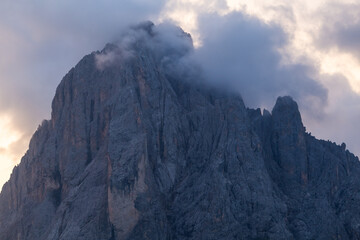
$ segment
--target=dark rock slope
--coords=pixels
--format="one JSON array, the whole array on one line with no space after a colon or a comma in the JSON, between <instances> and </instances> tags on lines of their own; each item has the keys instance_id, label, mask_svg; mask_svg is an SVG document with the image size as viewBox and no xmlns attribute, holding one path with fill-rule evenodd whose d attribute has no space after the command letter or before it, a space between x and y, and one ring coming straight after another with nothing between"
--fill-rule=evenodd
<instances>
[{"instance_id":1,"label":"dark rock slope","mask_svg":"<svg viewBox=\"0 0 360 240\"><path fill-rule=\"evenodd\" d=\"M155 239L360 239L360 165L357 157L345 150L345 146L338 146L333 143L318 140L305 132L297 105L289 96L279 98L272 112L246 109L240 96L199 86L166 69L175 65L164 60L179 55L171 46L163 53L148 43L150 41L164 43L156 40L158 34L150 24L134 30L142 32L127 48L109 44L102 52L95 52L83 58L64 78L58 87L53 101L51 120L43 122L32 138L28 151L3 188L0 197L0 240L76 240ZM190 41L188 36L179 30L178 36L185 41Z\"/></svg>"}]
</instances>

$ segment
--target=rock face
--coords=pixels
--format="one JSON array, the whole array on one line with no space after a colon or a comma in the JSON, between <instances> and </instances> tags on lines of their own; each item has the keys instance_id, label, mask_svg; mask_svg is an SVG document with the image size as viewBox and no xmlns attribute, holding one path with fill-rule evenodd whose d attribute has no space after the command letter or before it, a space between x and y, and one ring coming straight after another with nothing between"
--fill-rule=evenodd
<instances>
[{"instance_id":1,"label":"rock face","mask_svg":"<svg viewBox=\"0 0 360 240\"><path fill-rule=\"evenodd\" d=\"M29 149L19 165L14 168L11 178L3 187L0 197L0 240L92 240L145 239L360 239L360 164L357 157L334 143L317 140L305 131L297 105L290 97L279 97L271 113L246 108L240 96L215 90L184 79L182 74L175 74L173 58L181 57L182 52L191 51L191 39L179 29L176 35L183 43L181 51L161 40L160 34L151 23L134 28L136 38L127 45L107 45L102 52L95 52L83 58L64 78L58 87L53 101L51 120L43 122L32 138Z\"/></svg>"}]
</instances>

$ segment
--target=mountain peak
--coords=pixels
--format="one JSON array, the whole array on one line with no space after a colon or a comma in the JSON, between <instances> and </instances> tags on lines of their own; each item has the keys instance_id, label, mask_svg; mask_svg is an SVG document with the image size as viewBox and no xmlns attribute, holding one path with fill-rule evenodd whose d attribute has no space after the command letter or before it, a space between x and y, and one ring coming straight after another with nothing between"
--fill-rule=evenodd
<instances>
[{"instance_id":1,"label":"mountain peak","mask_svg":"<svg viewBox=\"0 0 360 240\"><path fill-rule=\"evenodd\" d=\"M288 96L284 96L282 97L278 97L275 105L272 111L272 115L275 120L276 123L278 123L278 127L295 128L299 131L303 131L304 129L302 121L300 112L299 111L298 104L294 101L292 97Z\"/></svg>"},{"instance_id":2,"label":"mountain peak","mask_svg":"<svg viewBox=\"0 0 360 240\"><path fill-rule=\"evenodd\" d=\"M0 239L118 240L157 239L327 239L333 238L350 239L360 235L359 205L360 197L355 194L360 188L360 164L354 157L339 147L335 147L305 134L297 104L289 97L279 97L271 115L266 111L246 109L239 95L213 92L190 81L183 81L186 74L179 76L178 61L193 47L186 34L178 28L148 24L132 31L116 44L107 46L105 50L84 57L63 79L57 89L53 104L52 120L44 122L33 136L29 150L15 169L0 195Z\"/></svg>"},{"instance_id":3,"label":"mountain peak","mask_svg":"<svg viewBox=\"0 0 360 240\"><path fill-rule=\"evenodd\" d=\"M276 103L272 111L272 114L279 112L287 113L291 113L300 115L300 112L299 112L297 103L293 99L291 96L283 96L277 98Z\"/></svg>"},{"instance_id":4,"label":"mountain peak","mask_svg":"<svg viewBox=\"0 0 360 240\"><path fill-rule=\"evenodd\" d=\"M140 29L143 30L149 34L149 35L153 35L154 34L153 29L155 26L155 24L151 21L146 21L142 22L138 24L132 26L131 29L138 30Z\"/></svg>"}]
</instances>

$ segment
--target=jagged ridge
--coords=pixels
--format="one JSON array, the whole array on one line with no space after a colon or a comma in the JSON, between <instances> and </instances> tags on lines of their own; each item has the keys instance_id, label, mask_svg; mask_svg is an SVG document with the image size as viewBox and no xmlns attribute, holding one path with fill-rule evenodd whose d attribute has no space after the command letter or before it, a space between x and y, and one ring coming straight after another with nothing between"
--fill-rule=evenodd
<instances>
[{"instance_id":1,"label":"jagged ridge","mask_svg":"<svg viewBox=\"0 0 360 240\"><path fill-rule=\"evenodd\" d=\"M189 37L180 30L176 36L185 41L184 48L180 51L169 46L165 52L160 53L153 47L158 33L152 24L146 24L134 30L141 37L125 48L110 43L102 52L95 52L83 58L63 79L57 89L53 102L51 120L44 121L32 138L28 151L3 188L0 198L0 239L88 239L288 239L360 239L359 199L360 176L358 159L342 147L329 142L319 141L305 132L297 105L290 97L279 98L272 112L246 109L240 96L197 85L183 79L166 68L173 67L170 56L180 57L183 51L192 51L188 47Z\"/></svg>"}]
</instances>

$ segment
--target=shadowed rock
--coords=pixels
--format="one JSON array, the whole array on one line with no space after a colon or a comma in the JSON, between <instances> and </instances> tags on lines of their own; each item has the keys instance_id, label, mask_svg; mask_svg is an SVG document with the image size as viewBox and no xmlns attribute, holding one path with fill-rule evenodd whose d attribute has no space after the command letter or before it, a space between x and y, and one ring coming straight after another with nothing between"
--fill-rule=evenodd
<instances>
[{"instance_id":1,"label":"shadowed rock","mask_svg":"<svg viewBox=\"0 0 360 240\"><path fill-rule=\"evenodd\" d=\"M205 87L199 87L197 78L187 82L168 68L175 66L172 57L181 57L183 51L188 51L189 36L180 30L177 36L185 41L183 50L168 49L159 53L149 42L156 42L157 32L151 30L155 26L145 23L146 29L135 28L138 39L127 46L113 44L108 46L101 52L95 52L84 57L63 79L57 89L52 105L52 115L50 121L44 121L32 138L29 149L4 186L0 196L0 239L20 239L24 240L51 239L73 240L158 239L359 239L360 229L359 208L360 172L358 159L344 148L330 142L320 141L305 132L297 105L290 97L279 98L272 112L246 109L240 96Z\"/></svg>"}]
</instances>

